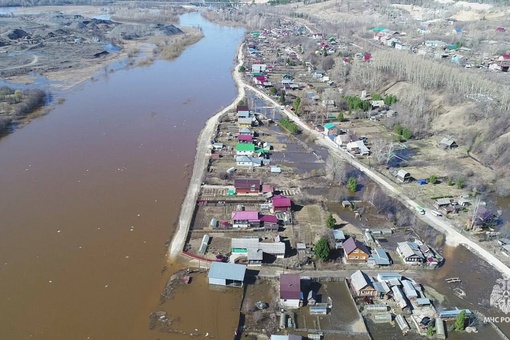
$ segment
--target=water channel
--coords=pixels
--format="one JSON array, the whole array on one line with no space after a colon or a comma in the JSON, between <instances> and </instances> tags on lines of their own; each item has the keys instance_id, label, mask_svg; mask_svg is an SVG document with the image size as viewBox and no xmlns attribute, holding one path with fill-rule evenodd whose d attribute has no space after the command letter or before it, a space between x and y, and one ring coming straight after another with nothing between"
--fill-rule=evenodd
<instances>
[{"instance_id":1,"label":"water channel","mask_svg":"<svg viewBox=\"0 0 510 340\"><path fill-rule=\"evenodd\" d=\"M158 61L151 66L117 71L96 82L87 82L65 94L65 103L56 107L51 113L0 140L0 232L0 302L0 339L176 339L175 335L149 332L149 314L158 308L159 296L173 268L162 274L162 268L167 265L165 241L171 236L188 181L195 151L197 137L207 118L232 101L237 92L231 75L237 48L243 35L243 29L219 26L206 21L197 13L182 15L181 26L201 26L205 35L201 41L190 47L174 62ZM181 304L177 308L194 310L195 306Z\"/></svg>"}]
</instances>

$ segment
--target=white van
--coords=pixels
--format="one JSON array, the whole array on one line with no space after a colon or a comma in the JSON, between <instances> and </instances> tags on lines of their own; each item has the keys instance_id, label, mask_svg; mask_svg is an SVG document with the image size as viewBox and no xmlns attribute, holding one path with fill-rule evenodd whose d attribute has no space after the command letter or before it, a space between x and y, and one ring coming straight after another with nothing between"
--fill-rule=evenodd
<instances>
[{"instance_id":1,"label":"white van","mask_svg":"<svg viewBox=\"0 0 510 340\"><path fill-rule=\"evenodd\" d=\"M429 212L435 216L441 217L442 216L441 212L435 211L436 210L432 210Z\"/></svg>"}]
</instances>

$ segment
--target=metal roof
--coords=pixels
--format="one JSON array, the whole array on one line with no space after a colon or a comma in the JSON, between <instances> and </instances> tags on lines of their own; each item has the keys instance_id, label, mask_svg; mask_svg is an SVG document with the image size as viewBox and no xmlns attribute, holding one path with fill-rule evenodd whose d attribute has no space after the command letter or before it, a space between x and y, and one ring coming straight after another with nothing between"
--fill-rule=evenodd
<instances>
[{"instance_id":1,"label":"metal roof","mask_svg":"<svg viewBox=\"0 0 510 340\"><path fill-rule=\"evenodd\" d=\"M278 208L283 207L290 207L292 206L291 199L287 197L280 195L276 195L278 196L274 196L272 199L273 206Z\"/></svg>"},{"instance_id":2,"label":"metal roof","mask_svg":"<svg viewBox=\"0 0 510 340\"><path fill-rule=\"evenodd\" d=\"M234 185L236 188L251 189L251 188L260 189L261 181L260 179L253 179L249 178L241 179L243 178L239 178L234 180Z\"/></svg>"},{"instance_id":3,"label":"metal roof","mask_svg":"<svg viewBox=\"0 0 510 340\"><path fill-rule=\"evenodd\" d=\"M259 239L258 237L256 238L232 238L231 241L231 248L235 248L254 249L252 248L258 249L259 245Z\"/></svg>"},{"instance_id":4,"label":"metal roof","mask_svg":"<svg viewBox=\"0 0 510 340\"><path fill-rule=\"evenodd\" d=\"M209 278L220 279L224 279L238 281L244 281L246 270L246 266L238 264L217 262L212 262L208 275Z\"/></svg>"},{"instance_id":5,"label":"metal roof","mask_svg":"<svg viewBox=\"0 0 510 340\"><path fill-rule=\"evenodd\" d=\"M255 221L259 221L259 212L257 211L233 211L232 214L232 220L235 221L242 220Z\"/></svg>"},{"instance_id":6,"label":"metal roof","mask_svg":"<svg viewBox=\"0 0 510 340\"><path fill-rule=\"evenodd\" d=\"M426 298L417 298L416 301L417 304L420 305L430 305L431 303L430 299Z\"/></svg>"},{"instance_id":7,"label":"metal roof","mask_svg":"<svg viewBox=\"0 0 510 340\"><path fill-rule=\"evenodd\" d=\"M335 240L345 240L345 236L343 232L344 231L338 230L333 230L333 233Z\"/></svg>"},{"instance_id":8,"label":"metal roof","mask_svg":"<svg viewBox=\"0 0 510 340\"><path fill-rule=\"evenodd\" d=\"M280 274L280 299L292 299L296 300L300 299L301 294L300 279L300 274Z\"/></svg>"},{"instance_id":9,"label":"metal roof","mask_svg":"<svg viewBox=\"0 0 510 340\"><path fill-rule=\"evenodd\" d=\"M362 243L358 241L351 237L344 242L343 243L344 250L345 254L349 254L353 252L357 248L365 253L369 255L370 253L367 247Z\"/></svg>"},{"instance_id":10,"label":"metal roof","mask_svg":"<svg viewBox=\"0 0 510 340\"><path fill-rule=\"evenodd\" d=\"M356 291L359 291L363 289L368 286L372 287L372 281L365 273L360 270L357 270L356 272L351 275L351 284Z\"/></svg>"},{"instance_id":11,"label":"metal roof","mask_svg":"<svg viewBox=\"0 0 510 340\"><path fill-rule=\"evenodd\" d=\"M411 282L407 280L403 280L402 283L404 292L407 297L407 298L411 299L412 298L417 298L418 296L418 295L414 287Z\"/></svg>"},{"instance_id":12,"label":"metal roof","mask_svg":"<svg viewBox=\"0 0 510 340\"><path fill-rule=\"evenodd\" d=\"M423 259L424 257L417 244L412 242L400 242L397 244L398 248L403 255L406 258L414 255L418 257Z\"/></svg>"},{"instance_id":13,"label":"metal roof","mask_svg":"<svg viewBox=\"0 0 510 340\"><path fill-rule=\"evenodd\" d=\"M372 251L371 257L377 265L390 265L390 260L387 254L384 250L380 248L377 248Z\"/></svg>"}]
</instances>

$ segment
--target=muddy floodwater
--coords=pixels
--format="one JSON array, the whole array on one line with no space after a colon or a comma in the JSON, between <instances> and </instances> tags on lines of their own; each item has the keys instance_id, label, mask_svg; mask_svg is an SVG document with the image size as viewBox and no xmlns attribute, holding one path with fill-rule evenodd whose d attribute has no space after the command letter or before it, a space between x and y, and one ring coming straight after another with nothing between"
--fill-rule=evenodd
<instances>
[{"instance_id":1,"label":"muddy floodwater","mask_svg":"<svg viewBox=\"0 0 510 340\"><path fill-rule=\"evenodd\" d=\"M186 188L195 151L197 137L207 118L232 101L237 93L231 74L237 49L243 34L241 29L218 26L205 21L197 13L182 16L181 25L202 27L206 38L188 48L175 62L159 61L150 66L114 72L95 82L87 82L66 94L64 103L45 116L0 140L0 302L0 339L176 339L175 335L149 331L149 314L159 309L159 296L175 266L167 266L165 241L171 236ZM210 295L205 294L187 304L184 294L173 308L191 315ZM208 324L208 332L217 339L223 327L234 328L238 321L228 314L232 322ZM163 306L171 310L172 299ZM203 279L194 284L205 285ZM219 299L215 294L210 299Z\"/></svg>"}]
</instances>

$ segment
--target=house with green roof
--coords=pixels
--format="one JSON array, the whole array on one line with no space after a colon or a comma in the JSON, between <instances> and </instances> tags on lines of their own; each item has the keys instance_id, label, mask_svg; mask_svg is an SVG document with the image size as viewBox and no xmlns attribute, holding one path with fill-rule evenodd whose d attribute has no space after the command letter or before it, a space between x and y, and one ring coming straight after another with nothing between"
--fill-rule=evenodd
<instances>
[{"instance_id":1,"label":"house with green roof","mask_svg":"<svg viewBox=\"0 0 510 340\"><path fill-rule=\"evenodd\" d=\"M244 155L248 156L252 156L255 151L255 145L252 143L237 143L236 146L236 155L239 156Z\"/></svg>"}]
</instances>

